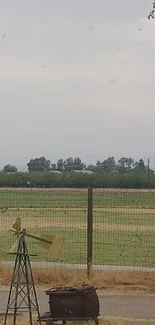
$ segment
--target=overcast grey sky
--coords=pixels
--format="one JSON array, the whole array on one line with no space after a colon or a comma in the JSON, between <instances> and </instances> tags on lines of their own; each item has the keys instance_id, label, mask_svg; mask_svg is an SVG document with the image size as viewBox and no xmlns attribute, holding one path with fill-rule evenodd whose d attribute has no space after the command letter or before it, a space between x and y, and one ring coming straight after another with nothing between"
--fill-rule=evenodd
<instances>
[{"instance_id":1,"label":"overcast grey sky","mask_svg":"<svg viewBox=\"0 0 155 325\"><path fill-rule=\"evenodd\" d=\"M44 156L53 161L71 156L79 156L87 163L95 163L97 159L104 159L109 156L131 156L136 159L149 156L155 168L155 39L155 20L148 20L147 16L151 8L151 1L147 0L114 1L104 0L13 0L0 0L0 154L0 169L7 163L15 164L22 169L31 158Z\"/></svg>"}]
</instances>

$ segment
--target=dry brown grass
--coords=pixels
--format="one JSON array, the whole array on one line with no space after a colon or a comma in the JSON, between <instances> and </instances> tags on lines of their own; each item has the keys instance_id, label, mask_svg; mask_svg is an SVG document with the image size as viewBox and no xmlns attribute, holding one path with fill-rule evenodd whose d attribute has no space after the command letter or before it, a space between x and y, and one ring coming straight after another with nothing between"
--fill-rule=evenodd
<instances>
[{"instance_id":1,"label":"dry brown grass","mask_svg":"<svg viewBox=\"0 0 155 325\"><path fill-rule=\"evenodd\" d=\"M66 286L82 284L86 283L90 283L96 287L100 290L128 292L133 291L141 293L151 293L155 292L155 285L154 287L155 279L155 274L149 273L129 271L93 271L91 274L89 280L87 277L86 271L82 270L74 270L62 268L52 268L44 269L34 268L33 272L35 284L38 286L47 287ZM0 265L0 285L8 286L10 284L12 273L12 267L5 265Z\"/></svg>"},{"instance_id":2,"label":"dry brown grass","mask_svg":"<svg viewBox=\"0 0 155 325\"><path fill-rule=\"evenodd\" d=\"M29 317L25 315L21 315L23 316L17 316L16 323L16 325L26 325L30 324ZM13 323L13 318L12 316L8 316L7 323L7 325L12 325ZM38 325L37 317L34 316L33 319L33 323L34 325ZM3 324L4 322L4 317L2 316L0 316L0 324Z\"/></svg>"}]
</instances>

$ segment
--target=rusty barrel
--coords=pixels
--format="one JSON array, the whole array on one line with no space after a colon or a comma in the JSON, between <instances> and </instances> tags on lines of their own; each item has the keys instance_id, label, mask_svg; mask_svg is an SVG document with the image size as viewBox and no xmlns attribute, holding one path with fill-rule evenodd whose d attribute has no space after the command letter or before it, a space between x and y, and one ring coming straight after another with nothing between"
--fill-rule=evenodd
<instances>
[{"instance_id":1,"label":"rusty barrel","mask_svg":"<svg viewBox=\"0 0 155 325\"><path fill-rule=\"evenodd\" d=\"M46 291L46 295L50 296L49 297L49 307L50 309L51 317L56 318L76 319L81 318L97 318L99 315L99 300L96 292L96 288L95 288L91 285L82 285L78 286L66 287L61 287L53 288L49 290Z\"/></svg>"}]
</instances>

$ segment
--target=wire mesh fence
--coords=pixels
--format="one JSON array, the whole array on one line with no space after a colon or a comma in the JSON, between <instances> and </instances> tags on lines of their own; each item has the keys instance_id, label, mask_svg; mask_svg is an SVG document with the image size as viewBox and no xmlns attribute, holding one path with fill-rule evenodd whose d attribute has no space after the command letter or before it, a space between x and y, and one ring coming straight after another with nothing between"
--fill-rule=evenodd
<instances>
[{"instance_id":1,"label":"wire mesh fence","mask_svg":"<svg viewBox=\"0 0 155 325\"><path fill-rule=\"evenodd\" d=\"M32 257L32 261L37 261L40 265L44 262L53 263L58 262L56 263L76 264L85 263L87 250L86 231L87 209L87 191L55 189L51 190L31 189L1 189L0 194L0 214L1 234L0 259L4 261L14 258L10 255L6 255L14 241L15 241L10 230L17 217L21 217L22 221L22 227L26 229L29 233L39 236L42 234L46 234L65 237L65 243L59 254L55 256L52 251L48 251L42 248L37 241L28 238L28 245L30 253L38 255L36 257Z\"/></svg>"},{"instance_id":2,"label":"wire mesh fence","mask_svg":"<svg viewBox=\"0 0 155 325\"><path fill-rule=\"evenodd\" d=\"M27 229L28 233L40 236L42 233L65 237L65 242L58 255L54 255L52 251L47 251L41 247L37 241L32 239L28 239L28 245L30 253L37 254L32 259L38 266L49 265L55 265L77 267L86 266L88 259L87 252L90 254L91 246L88 250L88 238L88 231L92 229L87 229L88 219L88 189L3 189L0 190L0 228L1 234L0 257L0 261L5 263L13 260L13 256L7 254L15 240L10 230L17 217L21 217L22 221L22 227ZM139 190L93 189L92 201L93 211L92 264L99 269L136 268L155 268L155 246L154 235L155 227L154 223L155 213L155 190Z\"/></svg>"},{"instance_id":3,"label":"wire mesh fence","mask_svg":"<svg viewBox=\"0 0 155 325\"><path fill-rule=\"evenodd\" d=\"M155 250L154 233L155 229L154 225L155 211L155 191L143 190L120 190L112 189L110 190L94 190L94 219L93 252L93 264L106 265L112 268L122 267L122 269L132 269L133 267L137 270L141 268L154 268L155 264Z\"/></svg>"}]
</instances>

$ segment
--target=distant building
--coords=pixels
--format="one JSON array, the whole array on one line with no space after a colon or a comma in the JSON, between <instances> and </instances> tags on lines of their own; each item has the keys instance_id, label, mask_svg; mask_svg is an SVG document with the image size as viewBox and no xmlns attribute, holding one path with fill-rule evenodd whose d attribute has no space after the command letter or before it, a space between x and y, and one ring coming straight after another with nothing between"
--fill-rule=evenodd
<instances>
[{"instance_id":1,"label":"distant building","mask_svg":"<svg viewBox=\"0 0 155 325\"><path fill-rule=\"evenodd\" d=\"M89 170L73 170L73 172L81 173L90 174L94 174L94 172Z\"/></svg>"}]
</instances>

